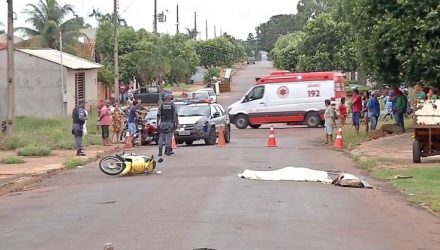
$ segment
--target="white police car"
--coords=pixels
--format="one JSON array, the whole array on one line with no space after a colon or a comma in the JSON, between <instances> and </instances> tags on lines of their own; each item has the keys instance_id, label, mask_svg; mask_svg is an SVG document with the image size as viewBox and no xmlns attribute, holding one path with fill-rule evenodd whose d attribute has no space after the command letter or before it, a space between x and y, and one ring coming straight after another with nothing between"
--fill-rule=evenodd
<instances>
[{"instance_id":1,"label":"white police car","mask_svg":"<svg viewBox=\"0 0 440 250\"><path fill-rule=\"evenodd\" d=\"M221 105L214 103L197 103L188 105L181 106L178 112L179 122L179 126L175 132L175 138L178 144L185 143L188 145L192 145L194 141L203 140L208 145L212 145L216 144L220 126L224 126L224 138L226 143L230 143L231 134L231 130L229 118L226 111Z\"/></svg>"}]
</instances>

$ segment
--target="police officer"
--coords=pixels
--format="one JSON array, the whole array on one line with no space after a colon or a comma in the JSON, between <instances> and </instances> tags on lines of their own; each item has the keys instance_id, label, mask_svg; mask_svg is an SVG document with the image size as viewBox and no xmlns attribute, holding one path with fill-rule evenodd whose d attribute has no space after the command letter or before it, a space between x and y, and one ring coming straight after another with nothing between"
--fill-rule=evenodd
<instances>
[{"instance_id":1,"label":"police officer","mask_svg":"<svg viewBox=\"0 0 440 250\"><path fill-rule=\"evenodd\" d=\"M76 107L73 109L72 114L73 125L72 128L72 134L74 135L75 141L75 147L77 151L76 156L85 156L85 154L82 149L82 140L83 134L84 124L88 117L86 112L85 109L85 102L83 99L79 99Z\"/></svg>"},{"instance_id":2,"label":"police officer","mask_svg":"<svg viewBox=\"0 0 440 250\"><path fill-rule=\"evenodd\" d=\"M157 118L158 125L159 131L159 142L158 140L159 148L159 154L157 155L161 158L157 161L160 162L164 161L162 158L163 146L166 141L165 155L169 155L173 154L171 146L174 131L178 127L179 123L178 122L177 109L175 105L172 100L173 98L171 94L166 94L164 97L164 101L161 105L158 111Z\"/></svg>"}]
</instances>

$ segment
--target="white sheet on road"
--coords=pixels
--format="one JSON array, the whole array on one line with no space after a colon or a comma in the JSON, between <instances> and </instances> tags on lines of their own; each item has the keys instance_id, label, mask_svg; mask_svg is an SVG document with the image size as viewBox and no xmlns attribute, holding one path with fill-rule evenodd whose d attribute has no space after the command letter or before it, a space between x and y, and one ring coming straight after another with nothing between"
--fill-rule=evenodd
<instances>
[{"instance_id":1,"label":"white sheet on road","mask_svg":"<svg viewBox=\"0 0 440 250\"><path fill-rule=\"evenodd\" d=\"M339 186L347 187L366 188L374 188L366 182L353 175L346 173L338 173L334 179L331 178L328 172L299 167L286 167L281 169L272 171L260 171L246 170L242 173L237 176L243 178L254 180L291 181L298 181L321 182L327 184L333 184Z\"/></svg>"},{"instance_id":2,"label":"white sheet on road","mask_svg":"<svg viewBox=\"0 0 440 250\"><path fill-rule=\"evenodd\" d=\"M306 168L294 167L286 167L281 169L272 171L260 171L246 170L242 173L237 176L243 178L257 180L271 180L275 181L282 180L296 181L300 181L321 182L331 184L333 180L330 177L327 172L323 171L314 170Z\"/></svg>"}]
</instances>

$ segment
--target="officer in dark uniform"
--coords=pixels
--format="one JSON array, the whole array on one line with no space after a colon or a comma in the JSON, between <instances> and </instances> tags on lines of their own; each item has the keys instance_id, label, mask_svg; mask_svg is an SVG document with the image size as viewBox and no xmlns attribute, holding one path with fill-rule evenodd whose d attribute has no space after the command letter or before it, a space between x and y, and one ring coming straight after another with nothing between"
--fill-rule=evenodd
<instances>
[{"instance_id":1,"label":"officer in dark uniform","mask_svg":"<svg viewBox=\"0 0 440 250\"><path fill-rule=\"evenodd\" d=\"M161 158L157 162L163 162L162 156L163 148L164 143L166 143L165 155L169 155L173 154L171 146L174 131L178 127L179 123L178 122L177 109L175 105L172 100L173 99L171 94L166 94L164 97L164 101L161 105L158 111L157 118L158 125L159 131L159 142L158 140L159 148L159 154L157 155Z\"/></svg>"},{"instance_id":2,"label":"officer in dark uniform","mask_svg":"<svg viewBox=\"0 0 440 250\"><path fill-rule=\"evenodd\" d=\"M79 98L77 106L73 109L72 114L73 125L72 128L72 134L74 135L75 141L75 147L77 151L76 156L85 156L85 154L82 149L82 140L84 125L88 117L85 111L85 101Z\"/></svg>"}]
</instances>

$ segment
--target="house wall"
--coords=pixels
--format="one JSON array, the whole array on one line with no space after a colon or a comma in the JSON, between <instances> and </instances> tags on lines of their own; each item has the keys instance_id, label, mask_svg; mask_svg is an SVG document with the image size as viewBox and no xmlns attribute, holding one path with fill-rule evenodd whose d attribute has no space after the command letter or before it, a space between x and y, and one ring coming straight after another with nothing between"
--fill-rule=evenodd
<instances>
[{"instance_id":1,"label":"house wall","mask_svg":"<svg viewBox=\"0 0 440 250\"><path fill-rule=\"evenodd\" d=\"M60 69L58 65L27 54L19 51L15 51L15 86L16 108L16 116L58 117L62 115L62 97L60 73ZM6 94L7 76L6 63L0 63L0 117L6 117ZM0 62L6 62L7 58L7 50L0 50Z\"/></svg>"},{"instance_id":2,"label":"house wall","mask_svg":"<svg viewBox=\"0 0 440 250\"><path fill-rule=\"evenodd\" d=\"M75 74L81 72L85 72L85 98L88 106L96 104L98 92L97 89L97 75L98 69L82 70L74 70L68 69L67 72L67 83L66 81L67 87L67 111L70 115L75 105Z\"/></svg>"}]
</instances>

